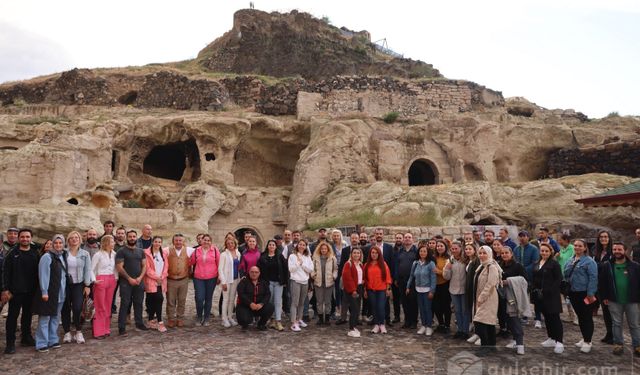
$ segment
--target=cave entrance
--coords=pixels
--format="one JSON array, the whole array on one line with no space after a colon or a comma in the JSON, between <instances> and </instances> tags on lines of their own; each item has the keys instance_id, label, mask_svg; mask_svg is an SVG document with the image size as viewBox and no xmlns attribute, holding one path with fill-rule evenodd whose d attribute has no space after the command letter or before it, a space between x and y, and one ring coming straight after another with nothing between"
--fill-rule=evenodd
<instances>
[{"instance_id":1,"label":"cave entrance","mask_svg":"<svg viewBox=\"0 0 640 375\"><path fill-rule=\"evenodd\" d=\"M437 183L437 171L435 167L432 163L424 159L420 159L413 162L410 167L408 172L409 182L409 186L414 186L433 185Z\"/></svg>"},{"instance_id":2,"label":"cave entrance","mask_svg":"<svg viewBox=\"0 0 640 375\"><path fill-rule=\"evenodd\" d=\"M200 159L198 149L195 140L191 139L184 142L179 142L156 146L152 149L144 160L143 165L143 173L156 177L178 181L186 181L190 182L199 179L200 175Z\"/></svg>"}]
</instances>

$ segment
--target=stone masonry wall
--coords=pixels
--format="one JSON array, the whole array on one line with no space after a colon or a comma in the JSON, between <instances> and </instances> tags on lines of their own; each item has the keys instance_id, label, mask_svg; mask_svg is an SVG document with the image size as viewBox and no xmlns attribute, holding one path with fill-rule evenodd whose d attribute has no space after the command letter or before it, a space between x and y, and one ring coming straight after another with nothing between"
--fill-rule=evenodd
<instances>
[{"instance_id":1,"label":"stone masonry wall","mask_svg":"<svg viewBox=\"0 0 640 375\"><path fill-rule=\"evenodd\" d=\"M588 147L575 149L559 150L550 156L548 164L548 175L551 177L560 177L568 175L576 175L590 173L608 173L636 177L640 177L640 140L633 142L623 142L611 143L594 147Z\"/></svg>"}]
</instances>

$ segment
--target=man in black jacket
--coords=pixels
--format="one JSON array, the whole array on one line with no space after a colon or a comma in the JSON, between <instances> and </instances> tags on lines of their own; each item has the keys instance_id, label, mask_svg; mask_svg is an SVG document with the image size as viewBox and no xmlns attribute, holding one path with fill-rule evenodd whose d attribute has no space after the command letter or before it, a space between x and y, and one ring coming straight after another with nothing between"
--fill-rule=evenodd
<instances>
[{"instance_id":1,"label":"man in black jacket","mask_svg":"<svg viewBox=\"0 0 640 375\"><path fill-rule=\"evenodd\" d=\"M608 305L612 318L612 328L614 348L613 354L622 355L624 351L622 329L623 315L626 314L632 338L632 344L635 356L640 356L640 287L640 265L626 256L626 249L623 243L615 242L612 247L612 256L610 260L600 263L598 272L599 278L599 294L604 305Z\"/></svg>"},{"instance_id":2,"label":"man in black jacket","mask_svg":"<svg viewBox=\"0 0 640 375\"><path fill-rule=\"evenodd\" d=\"M640 227L635 230L636 241L631 247L631 258L636 262L640 262Z\"/></svg>"},{"instance_id":3,"label":"man in black jacket","mask_svg":"<svg viewBox=\"0 0 640 375\"><path fill-rule=\"evenodd\" d=\"M236 307L236 314L238 322L242 329L247 329L248 325L252 322L254 317L259 317L258 325L258 329L263 331L267 329L266 324L271 317L274 311L274 306L270 302L270 295L269 285L267 281L260 279L260 270L256 265L250 268L248 277L244 277L239 283L237 289L238 299L238 303Z\"/></svg>"},{"instance_id":4,"label":"man in black jacket","mask_svg":"<svg viewBox=\"0 0 640 375\"><path fill-rule=\"evenodd\" d=\"M31 333L32 313L32 305L35 294L38 288L38 248L32 242L32 232L28 229L21 229L18 234L18 244L11 249L4 260L3 269L3 285L1 298L4 303L9 302L8 316L6 322L6 343L5 354L15 354L15 345L17 322L18 317L22 310L21 327L22 338L20 343L24 346L35 346L35 341Z\"/></svg>"}]
</instances>

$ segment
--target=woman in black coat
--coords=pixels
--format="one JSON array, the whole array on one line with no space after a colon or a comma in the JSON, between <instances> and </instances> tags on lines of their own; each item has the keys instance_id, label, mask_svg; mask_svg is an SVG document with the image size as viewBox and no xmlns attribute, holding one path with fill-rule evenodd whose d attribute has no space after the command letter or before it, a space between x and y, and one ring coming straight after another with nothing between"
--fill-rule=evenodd
<instances>
[{"instance_id":1,"label":"woman in black coat","mask_svg":"<svg viewBox=\"0 0 640 375\"><path fill-rule=\"evenodd\" d=\"M532 297L537 307L543 314L545 321L548 338L542 344L543 347L554 347L554 352L559 354L563 352L564 348L563 343L563 328L560 316L562 309L562 305L560 289L560 284L563 277L559 263L553 257L554 251L550 244L542 243L540 246L540 261L533 267L533 274Z\"/></svg>"},{"instance_id":2,"label":"woman in black coat","mask_svg":"<svg viewBox=\"0 0 640 375\"><path fill-rule=\"evenodd\" d=\"M502 280L505 280L510 277L522 276L526 281L527 277L526 271L523 265L515 260L513 254L513 249L507 246L501 246L500 260L499 264L502 269ZM516 334L517 336L522 330L520 318L510 319L507 313L507 305L506 300L500 296L499 301L498 318L500 329L497 337L509 338L509 330L514 330L512 326L519 325L519 327L515 327ZM520 341L517 338L516 341Z\"/></svg>"},{"instance_id":3,"label":"woman in black coat","mask_svg":"<svg viewBox=\"0 0 640 375\"><path fill-rule=\"evenodd\" d=\"M264 251L259 258L257 265L260 270L260 278L268 282L271 296L269 301L275 306L275 319L269 323L269 327L281 331L284 329L281 322L283 295L283 288L288 283L289 275L287 262L280 250L278 250L275 240L269 240Z\"/></svg>"}]
</instances>

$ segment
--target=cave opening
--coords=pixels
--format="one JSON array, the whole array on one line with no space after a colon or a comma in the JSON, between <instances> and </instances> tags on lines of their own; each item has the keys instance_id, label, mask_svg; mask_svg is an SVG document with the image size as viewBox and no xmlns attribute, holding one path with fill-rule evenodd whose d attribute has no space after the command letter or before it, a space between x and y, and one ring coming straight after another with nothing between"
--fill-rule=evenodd
<instances>
[{"instance_id":1,"label":"cave opening","mask_svg":"<svg viewBox=\"0 0 640 375\"><path fill-rule=\"evenodd\" d=\"M144 160L143 165L143 173L160 178L178 181L196 181L200 176L200 159L197 145L194 139L183 142L178 142L155 146L149 153Z\"/></svg>"},{"instance_id":2,"label":"cave opening","mask_svg":"<svg viewBox=\"0 0 640 375\"><path fill-rule=\"evenodd\" d=\"M135 102L137 98L138 94L138 92L134 90L135 91L130 91L124 94L117 99L117 100L120 104L127 105L133 105Z\"/></svg>"},{"instance_id":3,"label":"cave opening","mask_svg":"<svg viewBox=\"0 0 640 375\"><path fill-rule=\"evenodd\" d=\"M437 173L435 169L429 161L421 159L413 162L410 167L408 172L409 178L409 186L416 186L433 185L437 183Z\"/></svg>"}]
</instances>

